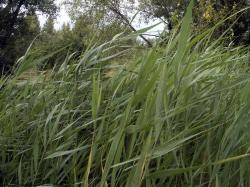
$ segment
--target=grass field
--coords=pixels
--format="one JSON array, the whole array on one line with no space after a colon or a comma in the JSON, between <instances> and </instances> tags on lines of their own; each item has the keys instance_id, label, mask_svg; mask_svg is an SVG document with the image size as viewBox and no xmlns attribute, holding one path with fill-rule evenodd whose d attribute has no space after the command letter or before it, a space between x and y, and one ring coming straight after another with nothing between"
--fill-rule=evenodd
<instances>
[{"instance_id":1,"label":"grass field","mask_svg":"<svg viewBox=\"0 0 250 187\"><path fill-rule=\"evenodd\" d=\"M20 60L16 74L2 79L0 85L0 181L3 186L107 186L148 187L175 186L246 187L250 186L250 117L250 95L249 48L241 47L226 47L222 45L223 37L213 41L210 39L213 32L222 22L198 35L192 36L191 24L192 16L190 6L181 26L169 37L165 46L156 43L153 48L146 50L138 56L128 60L127 64L113 65L109 60L124 58L135 49L131 48L116 55L108 56L105 53L119 47L119 42L128 38L119 37L100 46L90 48L77 60L70 53L60 67L47 73L28 77L20 79L25 72L48 58L53 54L37 59L30 58L29 52ZM113 75L106 76L111 70ZM130 37L139 34L134 32Z\"/></svg>"}]
</instances>

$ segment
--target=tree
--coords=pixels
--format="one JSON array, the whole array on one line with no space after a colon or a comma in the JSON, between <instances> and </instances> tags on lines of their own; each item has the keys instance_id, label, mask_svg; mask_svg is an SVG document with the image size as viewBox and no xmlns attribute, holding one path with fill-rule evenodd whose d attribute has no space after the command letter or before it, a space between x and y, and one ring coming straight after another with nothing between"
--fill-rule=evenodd
<instances>
[{"instance_id":1,"label":"tree","mask_svg":"<svg viewBox=\"0 0 250 187\"><path fill-rule=\"evenodd\" d=\"M201 29L215 25L219 21L225 18L231 14L245 8L250 5L250 0L197 0L196 5L193 10L194 14L194 21L196 28ZM170 30L180 21L184 14L186 8L190 0L140 0L140 8L145 15L149 17L153 17L164 18L168 22ZM250 22L249 13L246 12L239 17L238 14L238 22L235 23L233 27L232 33L235 44L242 43L249 43L249 37L245 37L247 30L249 33L249 20ZM237 18L237 15L235 17L226 22L217 34L219 35L225 31Z\"/></svg>"},{"instance_id":2,"label":"tree","mask_svg":"<svg viewBox=\"0 0 250 187\"><path fill-rule=\"evenodd\" d=\"M49 16L44 26L43 30L46 34L53 35L55 31L54 28L54 18L51 16Z\"/></svg>"},{"instance_id":3,"label":"tree","mask_svg":"<svg viewBox=\"0 0 250 187\"><path fill-rule=\"evenodd\" d=\"M30 44L33 39L40 33L40 26L37 15L27 15L23 20L23 21L19 23L19 31L15 33L14 38L13 36L4 47L4 48L0 49L0 68L1 72L0 74L6 73L6 71L9 71L12 65L18 57L22 56Z\"/></svg>"},{"instance_id":4,"label":"tree","mask_svg":"<svg viewBox=\"0 0 250 187\"><path fill-rule=\"evenodd\" d=\"M140 9L145 15L146 16L150 18L153 17L162 18L168 22L168 29L171 30L174 25L181 19L184 14L185 9L187 6L189 2L189 0L144 0L140 1Z\"/></svg>"},{"instance_id":5,"label":"tree","mask_svg":"<svg viewBox=\"0 0 250 187\"><path fill-rule=\"evenodd\" d=\"M116 23L119 19L119 22L123 24L133 32L137 31L136 30L131 23L131 19L129 18L128 14L134 7L135 0L80 0L76 1L72 0L70 1L68 0L64 3L70 6L70 13L73 18L77 18L83 14L85 15L92 16L98 26L101 26L109 24ZM145 42L150 48L152 45L150 41L142 35L140 35L140 36Z\"/></svg>"},{"instance_id":6,"label":"tree","mask_svg":"<svg viewBox=\"0 0 250 187\"><path fill-rule=\"evenodd\" d=\"M22 25L20 25L20 33L19 31L17 35L16 33L15 39L11 40L8 44L6 49L8 49L5 51L10 51L6 53L5 58L8 58L9 61L14 61L15 59L23 54L30 44L30 43L40 32L40 27L38 19L39 18L35 15L27 15L24 19L24 21Z\"/></svg>"},{"instance_id":7,"label":"tree","mask_svg":"<svg viewBox=\"0 0 250 187\"><path fill-rule=\"evenodd\" d=\"M10 53L15 54L15 51L8 50L14 42L23 32L23 26L27 24L27 19L26 21L27 16L36 14L36 12L41 12L45 14L53 15L56 11L56 6L53 0L44 0L40 1L36 0L0 0L0 56L0 71L6 71L9 67L13 65L14 62L17 57L9 59L5 57L10 55ZM16 54L19 55L21 54Z\"/></svg>"}]
</instances>

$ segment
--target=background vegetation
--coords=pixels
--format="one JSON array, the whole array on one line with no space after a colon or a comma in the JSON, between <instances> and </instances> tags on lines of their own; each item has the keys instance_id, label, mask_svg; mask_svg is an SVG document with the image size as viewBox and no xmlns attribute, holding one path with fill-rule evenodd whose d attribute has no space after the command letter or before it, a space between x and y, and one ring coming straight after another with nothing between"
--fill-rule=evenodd
<instances>
[{"instance_id":1,"label":"background vegetation","mask_svg":"<svg viewBox=\"0 0 250 187\"><path fill-rule=\"evenodd\" d=\"M18 58L22 56L34 38L40 33L40 37L36 40L36 47L41 48L40 53L42 55L48 51L55 50L62 46L66 46L71 45L72 51L84 51L86 47L91 43L100 43L111 40L113 36L124 31L128 34L136 31L133 22L133 17L136 13L141 15L141 21L144 22L157 18L161 20L165 23L165 30L163 33L164 37L175 28L178 26L184 14L187 5L189 1L185 0L178 1L164 0L145 0L139 1L131 0L127 1L107 0L65 0L63 4L66 6L74 25L65 25L59 30L54 30L54 19L56 16L58 8L54 1L48 0L43 1L25 0L0 0L0 14L1 18L0 25L0 68L1 74L9 73ZM213 26L221 20L249 6L249 2L245 0L236 1L232 0L228 1L220 0L198 0L193 10L194 24L193 32L199 33L200 31ZM225 30L230 29L227 33L227 45L231 42L235 45L248 45L250 41L249 32L250 24L249 11L246 10L232 17L225 22L223 27L218 28L213 37L219 37ZM41 14L47 15L48 19L44 27L40 29L40 26L37 15ZM144 35L140 35L141 40L148 46L151 47L153 42ZM50 67L57 63L52 58ZM65 57L66 52L62 52L62 57ZM130 41L133 45L135 41ZM46 45L49 41L50 45Z\"/></svg>"}]
</instances>

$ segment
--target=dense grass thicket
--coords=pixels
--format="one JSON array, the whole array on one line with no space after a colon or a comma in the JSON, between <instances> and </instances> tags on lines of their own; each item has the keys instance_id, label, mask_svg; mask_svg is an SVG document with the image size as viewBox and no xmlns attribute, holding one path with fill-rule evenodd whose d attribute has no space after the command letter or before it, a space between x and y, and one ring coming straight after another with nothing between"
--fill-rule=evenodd
<instances>
[{"instance_id":1,"label":"dense grass thicket","mask_svg":"<svg viewBox=\"0 0 250 187\"><path fill-rule=\"evenodd\" d=\"M125 64L115 66L108 62L112 59L120 60L117 56L124 55L124 59L136 49L132 48L111 56L106 56L107 52L118 48L121 41L139 33L135 33L127 37L117 36L113 40L97 47L90 47L78 58L74 58L74 54L68 54L60 67L48 72L44 75L40 74L21 80L20 75L57 53L57 51L41 58L32 59L29 52L18 61L19 65L14 75L0 79L0 183L4 186L12 185L29 186L118 186L136 187L143 186L148 187L159 186L188 186L245 187L250 186L250 113L250 89L249 56L248 48L242 47L233 48L221 46L223 36L217 40L209 41L216 26L199 35L191 36L191 10L190 6L180 28L169 37L165 46L157 44L151 49L146 50ZM112 76L106 75L112 70Z\"/></svg>"}]
</instances>

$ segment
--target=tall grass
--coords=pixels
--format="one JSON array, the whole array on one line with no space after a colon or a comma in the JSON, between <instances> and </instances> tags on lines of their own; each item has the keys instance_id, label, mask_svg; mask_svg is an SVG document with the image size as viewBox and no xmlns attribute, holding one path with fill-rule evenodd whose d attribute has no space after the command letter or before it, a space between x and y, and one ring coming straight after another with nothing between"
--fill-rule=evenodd
<instances>
[{"instance_id":1,"label":"tall grass","mask_svg":"<svg viewBox=\"0 0 250 187\"><path fill-rule=\"evenodd\" d=\"M191 36L191 21L192 17L190 5L180 28L169 37L168 42L164 48L157 44L143 55L132 60L125 65L114 66L108 63L110 59L124 53L106 57L104 53L117 47L116 40L128 39L117 36L114 40L97 47L91 47L76 61L69 53L59 69L50 71L46 76L42 75L25 80L18 80L19 76L28 69L50 57L53 53L40 59L30 60L28 52L20 61L16 74L0 81L0 181L3 186L13 185L26 186L115 186L137 187L142 186L148 187L159 186L233 186L250 186L250 133L249 129L250 125L250 93L249 54L248 49L243 47L231 48L220 45L223 40L209 41L215 27L197 36ZM111 70L116 73L109 78L104 74Z\"/></svg>"}]
</instances>

